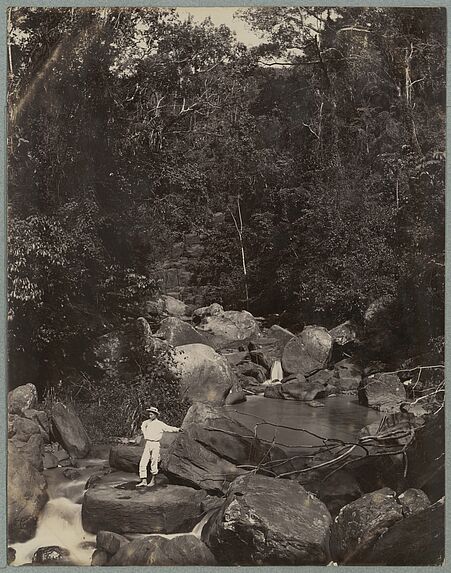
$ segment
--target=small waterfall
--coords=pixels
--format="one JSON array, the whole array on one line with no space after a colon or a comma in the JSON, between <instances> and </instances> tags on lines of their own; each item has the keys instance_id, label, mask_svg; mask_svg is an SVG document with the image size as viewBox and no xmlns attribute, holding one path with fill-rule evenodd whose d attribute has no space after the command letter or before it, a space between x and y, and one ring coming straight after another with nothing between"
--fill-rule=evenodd
<instances>
[{"instance_id":1,"label":"small waterfall","mask_svg":"<svg viewBox=\"0 0 451 573\"><path fill-rule=\"evenodd\" d=\"M267 386L272 385L278 383L283 379L283 371L282 367L281 362L280 360L275 360L272 365L271 367L270 374L270 378L264 382L261 384Z\"/></svg>"},{"instance_id":2,"label":"small waterfall","mask_svg":"<svg viewBox=\"0 0 451 573\"><path fill-rule=\"evenodd\" d=\"M211 516L214 512L218 511L218 508L214 508L212 509L207 511L206 513L201 520L193 529L191 533L191 534L200 539L201 539L201 535L204 527Z\"/></svg>"},{"instance_id":3,"label":"small waterfall","mask_svg":"<svg viewBox=\"0 0 451 573\"><path fill-rule=\"evenodd\" d=\"M95 542L95 535L88 533L83 530L81 518L81 505L75 503L66 497L59 497L48 501L39 518L35 537L23 543L18 543L11 545L16 551L16 557L13 565L18 566L31 562L33 555L38 548L53 545L59 545L70 551L70 560L76 565L84 566L90 565L93 548L89 542Z\"/></svg>"},{"instance_id":4,"label":"small waterfall","mask_svg":"<svg viewBox=\"0 0 451 573\"><path fill-rule=\"evenodd\" d=\"M272 365L270 373L270 378L271 382L275 381L279 381L280 382L283 378L283 372L281 362L280 360L276 360Z\"/></svg>"}]
</instances>

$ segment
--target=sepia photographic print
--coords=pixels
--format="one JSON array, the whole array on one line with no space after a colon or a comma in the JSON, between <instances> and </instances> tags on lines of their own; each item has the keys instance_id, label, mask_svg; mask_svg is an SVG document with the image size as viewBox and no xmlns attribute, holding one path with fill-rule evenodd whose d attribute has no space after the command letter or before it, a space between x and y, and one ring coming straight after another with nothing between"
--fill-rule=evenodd
<instances>
[{"instance_id":1,"label":"sepia photographic print","mask_svg":"<svg viewBox=\"0 0 451 573\"><path fill-rule=\"evenodd\" d=\"M444 366L445 238L446 8L261 6L245 8L124 8L16 7L7 9L8 410L7 557L10 566L247 566L444 565L445 370Z\"/></svg>"}]
</instances>

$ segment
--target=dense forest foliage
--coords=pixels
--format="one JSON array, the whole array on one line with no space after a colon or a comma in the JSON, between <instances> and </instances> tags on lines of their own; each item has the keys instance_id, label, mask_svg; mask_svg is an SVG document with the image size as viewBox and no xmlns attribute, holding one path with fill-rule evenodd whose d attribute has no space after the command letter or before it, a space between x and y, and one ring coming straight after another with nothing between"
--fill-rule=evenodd
<instances>
[{"instance_id":1,"label":"dense forest foliage","mask_svg":"<svg viewBox=\"0 0 451 573\"><path fill-rule=\"evenodd\" d=\"M9 348L11 384L23 384L31 370L39 371L44 384L54 384L80 365L86 349L97 336L137 319L142 301L158 291L154 266L184 233L201 232L206 236L206 249L197 269L198 284L208 285L210 301L262 315L278 313L295 322L331 326L349 318L359 320L370 302L389 294L406 356L439 351L443 345L444 285L445 123L445 72L446 20L444 10L424 8L275 8L252 8L240 14L263 38L261 46L247 49L225 26L181 20L173 9L68 9L14 8L9 13L8 175L9 243ZM240 209L242 221L242 241L247 267L247 285L244 281L239 240L234 221ZM225 212L224 223L213 229L209 223L214 212Z\"/></svg>"}]
</instances>

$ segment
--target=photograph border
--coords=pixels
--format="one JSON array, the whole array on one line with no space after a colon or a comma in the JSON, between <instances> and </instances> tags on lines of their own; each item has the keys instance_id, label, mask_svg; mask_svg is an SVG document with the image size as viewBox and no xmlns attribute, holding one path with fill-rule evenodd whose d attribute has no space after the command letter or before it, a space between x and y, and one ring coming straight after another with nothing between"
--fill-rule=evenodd
<instances>
[{"instance_id":1,"label":"photograph border","mask_svg":"<svg viewBox=\"0 0 451 573\"><path fill-rule=\"evenodd\" d=\"M38 0L16 1L0 0L0 72L1 76L0 97L3 104L0 109L3 131L0 141L0 148L3 159L0 170L1 200L2 216L0 220L0 238L2 246L0 285L1 298L0 311L2 327L0 331L1 348L0 355L0 368L3 391L0 402L0 430L2 438L0 445L0 535L3 541L0 545L0 569L11 571L16 568L12 565L7 566L7 482L6 478L7 452L7 355L7 227L7 167L6 144L7 122L7 59L6 55L7 11L9 7L38 7L45 8L72 7L76 8L89 7L173 7L212 8L219 7L242 8L257 6L300 6L399 7L442 7L447 9L447 63L447 81L446 148L450 145L451 128L449 114L451 103L451 1L419 0L402 1L342 0L326 1L322 0L301 2L297 1L239 0L228 1L172 0L149 1L143 0L48 0L44 2ZM451 161L446 162L446 291L445 342L451 341L451 321L448 308L451 292L451 271L448 264L451 246L451 226L450 187ZM367 566L340 566L340 572L396 572L404 571L421 572L437 571L437 566L419 567L411 566L405 567L385 566L381 567ZM236 567L205 566L201 567L187 566L183 567L151 567L161 573L177 572L188 573L234 571ZM450 549L450 511L448 502L445 506L445 530L448 534L445 538L445 570L450 567L451 556ZM23 572L46 571L53 573L67 571L67 567L55 566L21 566ZM275 566L250 566L239 568L247 573L277 573L282 568ZM319 572L328 570L327 566L283 566L284 573L294 573L299 570ZM449 491L450 479L450 440L446 438L446 490ZM143 566L108 567L107 571L118 572L142 572ZM449 403L445 408L445 435L450 436ZM445 352L445 376L450 373L451 355ZM70 572L83 573L87 567L74 566L69 568Z\"/></svg>"}]
</instances>

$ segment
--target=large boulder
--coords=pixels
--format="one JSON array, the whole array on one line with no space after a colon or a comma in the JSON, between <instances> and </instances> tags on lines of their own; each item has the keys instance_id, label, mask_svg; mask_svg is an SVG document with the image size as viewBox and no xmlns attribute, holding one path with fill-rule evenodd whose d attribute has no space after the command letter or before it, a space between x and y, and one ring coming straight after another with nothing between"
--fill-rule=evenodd
<instances>
[{"instance_id":1,"label":"large boulder","mask_svg":"<svg viewBox=\"0 0 451 573\"><path fill-rule=\"evenodd\" d=\"M216 563L214 556L205 544L199 539L193 535L184 535L169 539L159 536L154 536L136 540L122 546L109 562L108 566L196 566L215 565Z\"/></svg>"},{"instance_id":2,"label":"large boulder","mask_svg":"<svg viewBox=\"0 0 451 573\"><path fill-rule=\"evenodd\" d=\"M173 480L194 487L217 493L224 493L233 479L245 472L234 464L222 458L192 438L186 433L180 433L168 451L167 456L162 462L162 470Z\"/></svg>"},{"instance_id":3,"label":"large boulder","mask_svg":"<svg viewBox=\"0 0 451 573\"><path fill-rule=\"evenodd\" d=\"M86 457L90 450L91 444L88 436L79 418L73 408L58 402L53 405L51 411L51 418L54 432L58 437L61 444L71 455L77 458L81 458Z\"/></svg>"},{"instance_id":4,"label":"large boulder","mask_svg":"<svg viewBox=\"0 0 451 573\"><path fill-rule=\"evenodd\" d=\"M136 488L137 476L121 472L115 472L101 478L90 488L85 493L82 505L82 521L84 529L93 533L106 529L118 533L169 533L190 531L195 523L199 521L202 512L201 505L206 496L205 492L187 487L176 485L157 486L152 488Z\"/></svg>"},{"instance_id":5,"label":"large boulder","mask_svg":"<svg viewBox=\"0 0 451 573\"><path fill-rule=\"evenodd\" d=\"M444 497L431 506L402 520L398 521L387 530L382 533L375 543L371 551L365 560L365 564L372 565L405 566L432 566L443 565L445 556L445 514Z\"/></svg>"},{"instance_id":6,"label":"large boulder","mask_svg":"<svg viewBox=\"0 0 451 573\"><path fill-rule=\"evenodd\" d=\"M35 565L71 565L70 556L70 551L63 547L56 545L41 547L34 552L32 559L32 563Z\"/></svg>"},{"instance_id":7,"label":"large boulder","mask_svg":"<svg viewBox=\"0 0 451 573\"><path fill-rule=\"evenodd\" d=\"M109 455L109 464L111 468L125 472L136 473L138 472L139 464L144 448L144 444L139 445L123 444L119 444L111 447Z\"/></svg>"},{"instance_id":8,"label":"large boulder","mask_svg":"<svg viewBox=\"0 0 451 573\"><path fill-rule=\"evenodd\" d=\"M194 323L198 324L205 318L213 316L220 316L224 313L224 309L220 304L216 303L212 303L212 304L206 307L197 308L197 309L193 311L192 315L192 319Z\"/></svg>"},{"instance_id":9,"label":"large boulder","mask_svg":"<svg viewBox=\"0 0 451 573\"><path fill-rule=\"evenodd\" d=\"M280 448L271 443L265 442L256 437L253 431L247 428L239 422L228 415L227 410L223 408L218 408L208 404L197 403L190 407L184 419L182 427L186 435L220 457L236 465L259 465L262 471L266 470L277 474L295 469L289 462L285 464L281 463L286 456ZM277 464L271 463L277 459Z\"/></svg>"},{"instance_id":10,"label":"large boulder","mask_svg":"<svg viewBox=\"0 0 451 573\"><path fill-rule=\"evenodd\" d=\"M45 454L43 438L40 434L34 434L26 441L19 441L15 436L9 441L21 455L23 459L27 460L37 471L42 471L44 468L44 456Z\"/></svg>"},{"instance_id":11,"label":"large boulder","mask_svg":"<svg viewBox=\"0 0 451 573\"><path fill-rule=\"evenodd\" d=\"M161 322L160 327L154 335L155 337L165 339L171 346L178 346L190 344L204 344L206 339L192 326L176 317L168 317Z\"/></svg>"},{"instance_id":12,"label":"large boulder","mask_svg":"<svg viewBox=\"0 0 451 573\"><path fill-rule=\"evenodd\" d=\"M268 376L268 372L266 368L254 362L245 360L241 362L235 366L234 371L239 375L249 376L254 378L258 383L262 383L266 380Z\"/></svg>"},{"instance_id":13,"label":"large boulder","mask_svg":"<svg viewBox=\"0 0 451 573\"><path fill-rule=\"evenodd\" d=\"M386 373L376 373L363 379L358 390L359 402L364 405L380 411L389 413L398 412L402 403L406 401L406 393L404 385L396 374Z\"/></svg>"},{"instance_id":14,"label":"large boulder","mask_svg":"<svg viewBox=\"0 0 451 573\"><path fill-rule=\"evenodd\" d=\"M286 374L302 374L306 376L313 373L318 370L326 368L331 356L333 340L326 328L315 326L306 326L298 337L293 338L287 342L284 348L282 358L282 365L283 369Z\"/></svg>"},{"instance_id":15,"label":"large boulder","mask_svg":"<svg viewBox=\"0 0 451 573\"><path fill-rule=\"evenodd\" d=\"M190 344L177 347L174 353L172 367L180 379L184 397L191 402L210 402L222 405L230 389L236 381L236 377L226 359L220 355L212 348L204 344Z\"/></svg>"},{"instance_id":16,"label":"large boulder","mask_svg":"<svg viewBox=\"0 0 451 573\"><path fill-rule=\"evenodd\" d=\"M46 413L46 412L38 410L32 409L24 409L23 412L23 417L33 421L37 424L40 430L42 436L45 442L49 442L50 426L50 422Z\"/></svg>"},{"instance_id":17,"label":"large boulder","mask_svg":"<svg viewBox=\"0 0 451 573\"><path fill-rule=\"evenodd\" d=\"M328 542L331 517L323 503L309 493L297 483L286 480L276 480L265 476L249 474L238 478L231 485L222 508L210 520L204 530L202 536L220 563L230 565L315 565L326 564L329 560Z\"/></svg>"},{"instance_id":18,"label":"large boulder","mask_svg":"<svg viewBox=\"0 0 451 573\"><path fill-rule=\"evenodd\" d=\"M347 321L343 323L330 330L329 331L334 343L340 346L345 346L345 345L355 341L357 337L357 329L352 321Z\"/></svg>"},{"instance_id":19,"label":"large boulder","mask_svg":"<svg viewBox=\"0 0 451 573\"><path fill-rule=\"evenodd\" d=\"M388 487L369 493L343 507L334 521L331 532L331 550L333 560L339 563L360 564L364 563L368 552L382 533L403 517L402 506L396 502L396 493Z\"/></svg>"},{"instance_id":20,"label":"large boulder","mask_svg":"<svg viewBox=\"0 0 451 573\"><path fill-rule=\"evenodd\" d=\"M48 500L46 479L16 450L13 444L8 443L8 493L7 497L8 511L8 532L10 542L23 542L32 538L35 534L38 517L41 510Z\"/></svg>"},{"instance_id":21,"label":"large boulder","mask_svg":"<svg viewBox=\"0 0 451 573\"><path fill-rule=\"evenodd\" d=\"M33 384L30 383L20 386L12 390L8 394L8 413L22 415L24 410L35 408L37 401L37 392L36 388Z\"/></svg>"},{"instance_id":22,"label":"large boulder","mask_svg":"<svg viewBox=\"0 0 451 573\"><path fill-rule=\"evenodd\" d=\"M243 389L242 385L238 380L232 387L226 397L225 401L225 405L232 405L246 401L246 394Z\"/></svg>"},{"instance_id":23,"label":"large boulder","mask_svg":"<svg viewBox=\"0 0 451 573\"><path fill-rule=\"evenodd\" d=\"M187 316L189 313L187 305L180 300L168 295L161 295L160 297L154 300L150 300L146 302L145 307L146 314L151 317L162 316L173 316L178 317Z\"/></svg>"},{"instance_id":24,"label":"large boulder","mask_svg":"<svg viewBox=\"0 0 451 573\"><path fill-rule=\"evenodd\" d=\"M10 438L15 437L17 440L25 442L33 435L41 435L40 426L33 420L16 415L8 414L8 437Z\"/></svg>"},{"instance_id":25,"label":"large boulder","mask_svg":"<svg viewBox=\"0 0 451 573\"><path fill-rule=\"evenodd\" d=\"M259 335L260 331L259 325L251 313L244 311L225 311L221 314L217 314L210 316L205 316L197 328L206 335L209 342L214 348L219 348L226 347L228 343L245 340Z\"/></svg>"},{"instance_id":26,"label":"large boulder","mask_svg":"<svg viewBox=\"0 0 451 573\"><path fill-rule=\"evenodd\" d=\"M339 393L344 392L357 392L362 380L362 372L361 368L349 359L343 359L335 364L334 371L334 378L333 383Z\"/></svg>"},{"instance_id":27,"label":"large boulder","mask_svg":"<svg viewBox=\"0 0 451 573\"><path fill-rule=\"evenodd\" d=\"M291 339L295 337L295 334L288 330L276 324L271 326L268 330L268 334L272 337L276 339L283 348Z\"/></svg>"},{"instance_id":28,"label":"large boulder","mask_svg":"<svg viewBox=\"0 0 451 573\"><path fill-rule=\"evenodd\" d=\"M326 397L329 391L330 387L327 383L319 382L311 382L305 378L302 374L298 374L296 377L280 384L273 384L266 387L264 396L270 398L304 401L313 401L313 400Z\"/></svg>"},{"instance_id":29,"label":"large boulder","mask_svg":"<svg viewBox=\"0 0 451 573\"><path fill-rule=\"evenodd\" d=\"M119 550L121 546L128 543L128 539L121 535L117 533L109 531L103 530L97 531L96 541L96 545L97 549L105 551L108 555L113 555Z\"/></svg>"}]
</instances>

